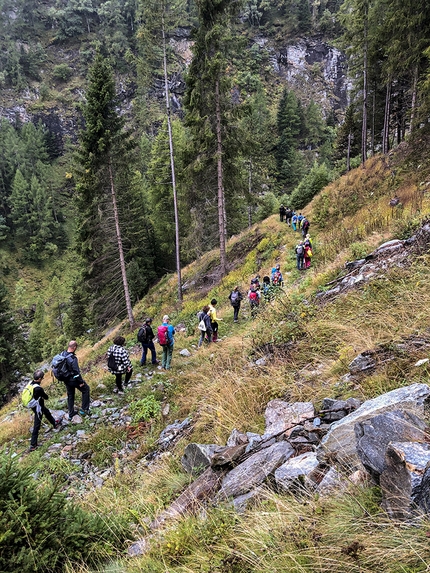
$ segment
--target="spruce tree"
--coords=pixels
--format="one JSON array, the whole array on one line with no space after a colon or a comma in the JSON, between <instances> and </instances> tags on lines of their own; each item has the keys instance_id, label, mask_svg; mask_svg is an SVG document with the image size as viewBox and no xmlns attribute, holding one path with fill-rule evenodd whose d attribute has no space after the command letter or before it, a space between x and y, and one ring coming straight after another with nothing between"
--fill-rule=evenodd
<instances>
[{"instance_id":1,"label":"spruce tree","mask_svg":"<svg viewBox=\"0 0 430 573\"><path fill-rule=\"evenodd\" d=\"M129 135L123 130L123 121L116 109L115 85L112 70L107 60L98 52L89 75L89 83L86 95L87 100L83 110L86 128L80 133L80 143L77 159L79 167L76 201L78 215L77 236L77 248L83 260L83 280L92 314L96 324L101 325L115 317L123 317L125 311L131 326L134 322L127 272L127 252L134 250L136 255L145 258L146 243L142 233L129 232L129 223L136 232L136 224L131 220L136 211L129 208L136 203L135 190L130 184L132 177L133 144ZM141 229L145 224L145 207L142 203L139 220Z\"/></svg>"},{"instance_id":2,"label":"spruce tree","mask_svg":"<svg viewBox=\"0 0 430 573\"><path fill-rule=\"evenodd\" d=\"M8 292L4 283L0 280L0 400L4 401L9 397L10 393L11 384L17 381L17 373L22 363L22 358L26 355L25 348L25 344L18 325L15 320L11 312L9 303Z\"/></svg>"}]
</instances>

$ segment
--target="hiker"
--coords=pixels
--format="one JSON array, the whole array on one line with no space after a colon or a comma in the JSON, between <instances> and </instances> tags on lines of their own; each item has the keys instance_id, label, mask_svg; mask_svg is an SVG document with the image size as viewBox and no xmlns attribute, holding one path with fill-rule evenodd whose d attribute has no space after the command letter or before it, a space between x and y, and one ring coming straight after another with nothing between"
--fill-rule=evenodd
<instances>
[{"instance_id":1,"label":"hiker","mask_svg":"<svg viewBox=\"0 0 430 573\"><path fill-rule=\"evenodd\" d=\"M282 203L279 208L280 222L283 222L284 218L286 214L286 209L284 205Z\"/></svg>"},{"instance_id":2,"label":"hiker","mask_svg":"<svg viewBox=\"0 0 430 573\"><path fill-rule=\"evenodd\" d=\"M305 216L302 222L302 234L304 238L308 232L310 225L310 224L306 217Z\"/></svg>"},{"instance_id":3,"label":"hiker","mask_svg":"<svg viewBox=\"0 0 430 573\"><path fill-rule=\"evenodd\" d=\"M217 342L218 340L218 320L222 320L221 318L217 318L216 311L217 300L216 299L212 299L210 304L209 307L209 313L213 335L213 342Z\"/></svg>"},{"instance_id":4,"label":"hiker","mask_svg":"<svg viewBox=\"0 0 430 573\"><path fill-rule=\"evenodd\" d=\"M255 285L251 285L251 287L249 291L248 292L248 299L250 304L251 312L251 316L254 318L256 315L259 305L261 296L260 291L256 289Z\"/></svg>"},{"instance_id":5,"label":"hiker","mask_svg":"<svg viewBox=\"0 0 430 573\"><path fill-rule=\"evenodd\" d=\"M271 282L273 286L283 286L283 279L282 274L280 270L280 266L278 263L272 270Z\"/></svg>"},{"instance_id":6,"label":"hiker","mask_svg":"<svg viewBox=\"0 0 430 573\"><path fill-rule=\"evenodd\" d=\"M30 452L36 450L38 446L38 436L43 415L44 415L51 424L55 430L62 423L58 420L55 420L49 409L45 407L44 402L48 397L41 385L44 374L43 370L39 369L34 372L31 384L33 388L32 400L28 403L28 407L30 407L34 414L34 422L29 450Z\"/></svg>"},{"instance_id":7,"label":"hiker","mask_svg":"<svg viewBox=\"0 0 430 573\"><path fill-rule=\"evenodd\" d=\"M201 347L206 336L207 341L209 344L212 340L212 335L213 331L209 314L209 306L205 305L202 310L198 315L199 323L198 327L200 331L200 338L198 344L198 348Z\"/></svg>"},{"instance_id":8,"label":"hiker","mask_svg":"<svg viewBox=\"0 0 430 573\"><path fill-rule=\"evenodd\" d=\"M274 298L274 294L272 284L271 286L271 281L270 277L266 275L266 276L263 277L263 281L262 292L264 298L266 302L268 302Z\"/></svg>"},{"instance_id":9,"label":"hiker","mask_svg":"<svg viewBox=\"0 0 430 573\"><path fill-rule=\"evenodd\" d=\"M260 289L260 280L259 282L260 277L258 274L256 277L251 279L250 284L250 285L254 285L257 290Z\"/></svg>"},{"instance_id":10,"label":"hiker","mask_svg":"<svg viewBox=\"0 0 430 573\"><path fill-rule=\"evenodd\" d=\"M240 308L241 302L243 299L243 297L239 290L239 286L235 286L233 290L228 297L233 308L234 314L234 322L237 323L238 321L238 316Z\"/></svg>"},{"instance_id":11,"label":"hiker","mask_svg":"<svg viewBox=\"0 0 430 573\"><path fill-rule=\"evenodd\" d=\"M149 317L145 319L144 323L138 332L137 339L142 345L142 355L140 365L142 366L146 365L147 353L149 349L151 353L151 361L153 365L159 364L159 361L157 359L155 346L153 341L155 337L151 324L152 324L152 318Z\"/></svg>"},{"instance_id":12,"label":"hiker","mask_svg":"<svg viewBox=\"0 0 430 573\"><path fill-rule=\"evenodd\" d=\"M286 223L289 225L287 226L291 226L291 220L293 212L292 211L288 206L286 209L286 213L285 217Z\"/></svg>"},{"instance_id":13,"label":"hiker","mask_svg":"<svg viewBox=\"0 0 430 573\"><path fill-rule=\"evenodd\" d=\"M302 222L304 218L304 217L300 212L299 215L297 217L297 227L299 231L301 228Z\"/></svg>"},{"instance_id":14,"label":"hiker","mask_svg":"<svg viewBox=\"0 0 430 573\"><path fill-rule=\"evenodd\" d=\"M82 395L81 409L79 411L79 415L89 415L90 411L89 407L90 403L90 388L81 375L77 358L75 353L78 345L76 341L73 340L69 342L67 350L62 352L62 355L66 356L66 360L68 371L64 381L67 391L67 398L69 419L71 420L75 414L74 406L75 394L76 388L80 391Z\"/></svg>"},{"instance_id":15,"label":"hiker","mask_svg":"<svg viewBox=\"0 0 430 573\"><path fill-rule=\"evenodd\" d=\"M165 370L169 370L174 346L174 337L175 331L174 326L170 324L170 320L168 315L164 315L162 325L158 327L157 331L158 343L162 346L163 350L161 365L161 368Z\"/></svg>"},{"instance_id":16,"label":"hiker","mask_svg":"<svg viewBox=\"0 0 430 573\"><path fill-rule=\"evenodd\" d=\"M304 268L306 269L310 267L311 265L311 258L313 255L312 250L309 244L304 243Z\"/></svg>"},{"instance_id":17,"label":"hiker","mask_svg":"<svg viewBox=\"0 0 430 573\"><path fill-rule=\"evenodd\" d=\"M297 231L297 226L298 218L295 212L294 211L292 217L291 221L291 225L294 231Z\"/></svg>"},{"instance_id":18,"label":"hiker","mask_svg":"<svg viewBox=\"0 0 430 573\"><path fill-rule=\"evenodd\" d=\"M307 244L312 250L312 241L309 234L307 234L305 238L304 243L305 247Z\"/></svg>"},{"instance_id":19,"label":"hiker","mask_svg":"<svg viewBox=\"0 0 430 573\"><path fill-rule=\"evenodd\" d=\"M297 245L295 249L295 251L297 259L297 269L301 271L304 267L304 246L303 241L300 241Z\"/></svg>"},{"instance_id":20,"label":"hiker","mask_svg":"<svg viewBox=\"0 0 430 573\"><path fill-rule=\"evenodd\" d=\"M125 374L124 384L128 384L131 378L133 370L128 351L124 348L125 338L121 336L116 336L113 341L113 345L109 347L107 352L108 364L108 368L110 373L115 375L115 379L116 387L113 392L123 395L124 393L124 389L122 381L122 375Z\"/></svg>"}]
</instances>

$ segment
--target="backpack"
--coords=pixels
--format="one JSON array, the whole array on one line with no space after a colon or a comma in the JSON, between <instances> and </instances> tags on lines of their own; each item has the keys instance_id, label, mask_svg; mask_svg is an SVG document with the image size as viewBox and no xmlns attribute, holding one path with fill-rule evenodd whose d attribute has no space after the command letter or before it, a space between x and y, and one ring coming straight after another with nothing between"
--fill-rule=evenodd
<instances>
[{"instance_id":1,"label":"backpack","mask_svg":"<svg viewBox=\"0 0 430 573\"><path fill-rule=\"evenodd\" d=\"M142 325L142 326L139 330L137 336L137 341L141 343L147 343L148 339L148 332L146 326L147 325Z\"/></svg>"},{"instance_id":2,"label":"backpack","mask_svg":"<svg viewBox=\"0 0 430 573\"><path fill-rule=\"evenodd\" d=\"M251 291L248 296L249 299L252 304L258 304L259 302L259 300L258 295L256 291Z\"/></svg>"},{"instance_id":3,"label":"backpack","mask_svg":"<svg viewBox=\"0 0 430 573\"><path fill-rule=\"evenodd\" d=\"M160 325L157 330L158 341L161 346L169 346L170 342L169 339L168 330L168 326L162 325Z\"/></svg>"},{"instance_id":4,"label":"backpack","mask_svg":"<svg viewBox=\"0 0 430 573\"><path fill-rule=\"evenodd\" d=\"M233 306L237 305L240 301L240 295L238 291L233 291L230 297L231 303Z\"/></svg>"},{"instance_id":5,"label":"backpack","mask_svg":"<svg viewBox=\"0 0 430 573\"><path fill-rule=\"evenodd\" d=\"M113 371L117 371L118 370L118 366L117 364L113 353L111 353L108 358L107 365L109 370Z\"/></svg>"},{"instance_id":6,"label":"backpack","mask_svg":"<svg viewBox=\"0 0 430 573\"><path fill-rule=\"evenodd\" d=\"M281 277L281 273L278 271L277 270L274 274L272 281L273 285L278 285L280 282Z\"/></svg>"},{"instance_id":7,"label":"backpack","mask_svg":"<svg viewBox=\"0 0 430 573\"><path fill-rule=\"evenodd\" d=\"M34 399L33 394L34 396L34 388L40 385L36 384L32 384L30 381L25 387L23 391L21 396L22 404L27 408L32 408L36 406L38 404L38 400Z\"/></svg>"},{"instance_id":8,"label":"backpack","mask_svg":"<svg viewBox=\"0 0 430 573\"><path fill-rule=\"evenodd\" d=\"M303 245L299 245L296 247L296 251L297 255L303 255L304 253L304 249Z\"/></svg>"},{"instance_id":9,"label":"backpack","mask_svg":"<svg viewBox=\"0 0 430 573\"><path fill-rule=\"evenodd\" d=\"M62 353L54 356L52 360L51 367L54 375L57 380L62 381L67 381L71 373L69 367L67 360L68 355Z\"/></svg>"}]
</instances>

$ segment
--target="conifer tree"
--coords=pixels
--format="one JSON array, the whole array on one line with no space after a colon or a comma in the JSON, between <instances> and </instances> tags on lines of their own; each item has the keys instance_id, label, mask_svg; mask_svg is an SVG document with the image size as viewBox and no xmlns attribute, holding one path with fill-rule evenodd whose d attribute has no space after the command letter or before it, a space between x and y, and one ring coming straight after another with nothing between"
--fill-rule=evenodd
<instances>
[{"instance_id":1,"label":"conifer tree","mask_svg":"<svg viewBox=\"0 0 430 573\"><path fill-rule=\"evenodd\" d=\"M22 358L25 354L25 346L24 341L17 324L11 312L9 303L8 292L4 283L0 280L0 398L3 402L9 395L10 385L16 381L17 376L16 374L22 363Z\"/></svg>"},{"instance_id":2,"label":"conifer tree","mask_svg":"<svg viewBox=\"0 0 430 573\"><path fill-rule=\"evenodd\" d=\"M131 165L133 146L129 135L123 129L123 121L115 109L116 103L115 86L112 70L107 60L98 52L90 72L86 103L84 107L85 128L80 135L80 144L77 159L80 168L76 197L78 212L77 245L84 262L83 279L96 322L102 324L116 316L122 316L125 308L131 327L134 323L130 292L128 283L125 244L141 253L146 248L145 239L128 232L128 224L135 211L129 207L135 203L134 190L130 184L132 178ZM143 224L145 206L141 204L141 228Z\"/></svg>"},{"instance_id":3,"label":"conifer tree","mask_svg":"<svg viewBox=\"0 0 430 573\"><path fill-rule=\"evenodd\" d=\"M241 7L241 2L233 0L197 0L199 19L198 27L195 33L194 56L187 75L187 87L184 103L186 110L185 121L190 130L192 138L189 159L194 181L190 197L190 203L198 206L197 217L198 224L204 227L208 246L211 240L211 230L216 212L220 255L220 270L223 275L226 270L226 248L228 204L235 195L235 187L238 183L237 161L240 155L240 143L237 134L237 118L238 108L232 100L231 87L232 82L228 70L231 60L234 38L232 31L232 22Z\"/></svg>"},{"instance_id":4,"label":"conifer tree","mask_svg":"<svg viewBox=\"0 0 430 573\"><path fill-rule=\"evenodd\" d=\"M298 150L299 138L303 128L298 100L293 92L285 87L279 104L277 116L277 122L278 138L276 150L277 169L279 182L284 186L291 189L299 179L302 172L302 162Z\"/></svg>"}]
</instances>

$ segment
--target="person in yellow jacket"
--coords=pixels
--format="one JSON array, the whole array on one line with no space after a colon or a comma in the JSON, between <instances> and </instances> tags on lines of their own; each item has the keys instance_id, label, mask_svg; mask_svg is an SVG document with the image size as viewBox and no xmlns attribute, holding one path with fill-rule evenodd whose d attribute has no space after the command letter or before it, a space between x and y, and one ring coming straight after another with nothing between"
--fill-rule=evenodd
<instances>
[{"instance_id":1,"label":"person in yellow jacket","mask_svg":"<svg viewBox=\"0 0 430 573\"><path fill-rule=\"evenodd\" d=\"M218 320L222 320L221 318L217 318L216 311L217 300L216 299L212 299L210 304L208 313L210 318L213 334L212 342L217 342L218 334Z\"/></svg>"}]
</instances>

